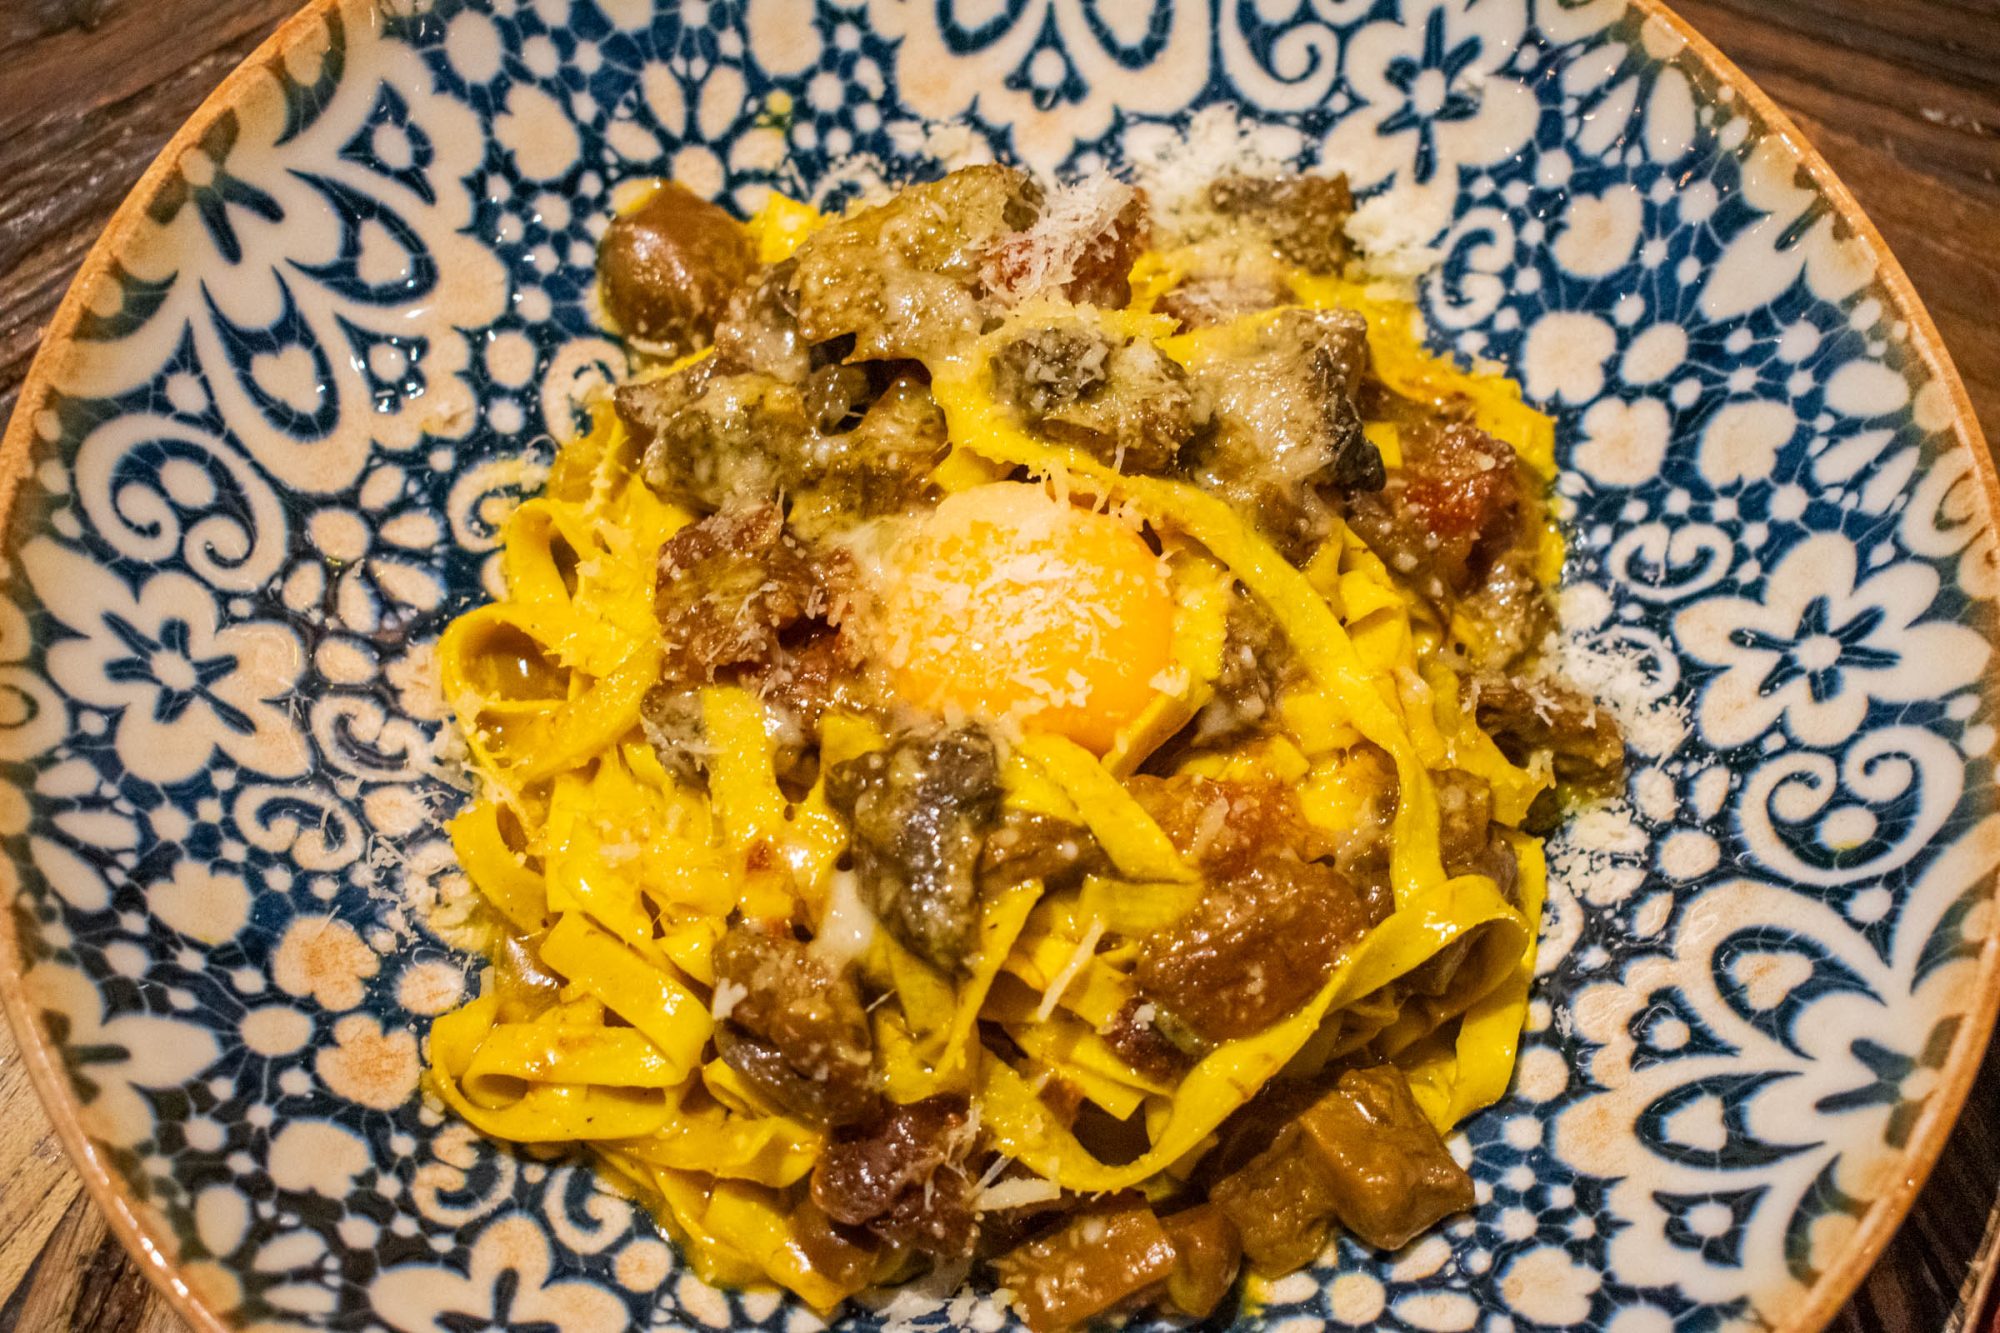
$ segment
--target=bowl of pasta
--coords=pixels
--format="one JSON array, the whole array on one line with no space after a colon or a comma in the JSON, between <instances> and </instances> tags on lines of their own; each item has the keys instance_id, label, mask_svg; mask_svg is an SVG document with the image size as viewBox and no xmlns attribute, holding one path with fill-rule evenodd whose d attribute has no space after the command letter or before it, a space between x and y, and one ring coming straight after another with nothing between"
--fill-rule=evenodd
<instances>
[{"instance_id":1,"label":"bowl of pasta","mask_svg":"<svg viewBox=\"0 0 2000 1333\"><path fill-rule=\"evenodd\" d=\"M92 254L49 334L7 434L4 1000L44 1099L112 1226L199 1329L1076 1328L1112 1323L1494 1330L1821 1327L1888 1239L1951 1128L1994 1020L1993 466L1935 330L1866 218L1771 104L1651 0L1108 8L1053 0L972 19L947 6L319 0L228 79L157 161Z\"/></svg>"}]
</instances>

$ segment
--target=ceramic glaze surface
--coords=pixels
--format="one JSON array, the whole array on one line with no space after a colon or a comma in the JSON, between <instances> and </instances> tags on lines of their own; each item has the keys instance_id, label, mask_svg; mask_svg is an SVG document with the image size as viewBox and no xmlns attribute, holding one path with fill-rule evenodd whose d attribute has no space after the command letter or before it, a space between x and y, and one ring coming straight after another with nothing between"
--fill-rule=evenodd
<instances>
[{"instance_id":1,"label":"ceramic glaze surface","mask_svg":"<svg viewBox=\"0 0 2000 1333\"><path fill-rule=\"evenodd\" d=\"M694 2L346 3L322 7L229 85L122 219L31 383L13 438L27 449L0 612L0 825L24 997L102 1164L203 1306L246 1328L571 1333L710 1325L799 1331L809 1316L772 1296L719 1294L687 1274L647 1219L576 1163L501 1149L421 1101L423 1030L466 991L473 962L426 909L464 893L438 824L460 798L439 771L428 647L447 619L490 587L496 518L624 359L592 314L593 248L620 181L665 173L744 212L773 187L811 195L831 182L920 173L971 143L1055 173L1119 163L1215 102L1234 106L1262 152L1345 165L1367 195L1363 226L1434 240L1442 259L1420 289L1440 345L1502 362L1559 421L1573 546L1564 617L1581 641L1642 666L1616 687L1654 700L1624 800L1564 835L1516 1091L1464 1127L1479 1208L1393 1256L1348 1244L1272 1287L1261 1319L1380 1329L1690 1333L1778 1324L1852 1255L1863 1216L1900 1183L1920 1120L1986 1015L1981 964L1999 844L1987 671L1997 571L1985 484L1940 360L1791 147L1664 22L1615 0L1149 0ZM968 1295L843 1319L1001 1327L992 1304Z\"/></svg>"}]
</instances>

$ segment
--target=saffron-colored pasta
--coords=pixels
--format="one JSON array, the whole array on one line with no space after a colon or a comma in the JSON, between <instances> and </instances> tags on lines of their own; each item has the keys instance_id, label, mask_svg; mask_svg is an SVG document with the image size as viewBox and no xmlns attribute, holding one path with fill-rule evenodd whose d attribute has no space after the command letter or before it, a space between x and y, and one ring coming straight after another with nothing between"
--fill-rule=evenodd
<instances>
[{"instance_id":1,"label":"saffron-colored pasta","mask_svg":"<svg viewBox=\"0 0 2000 1333\"><path fill-rule=\"evenodd\" d=\"M944 1124L935 1145L970 1217L1135 1189L1163 1213L1191 1198L1238 1112L1275 1086L1329 1088L1349 1069L1390 1068L1438 1133L1503 1095L1526 1010L1545 875L1538 837L1555 779L1549 748L1502 747L1483 726L1472 674L1495 629L1470 594L1447 606L1339 512L1328 512L1303 555L1221 488L1169 465L1139 471L1028 415L1000 383L1022 338L1052 327L1147 360L1168 387L1205 383L1296 320L1346 310L1387 400L1454 404L1451 429L1477 430L1545 481L1553 468L1553 427L1502 377L1469 373L1423 349L1412 305L1341 274L1285 269L1275 302L1189 327L1170 312L1214 253L1215 240L1139 252L1123 308L1030 296L918 354L878 358L846 381L941 428L946 444L896 512L811 540L685 501L657 450L670 420L606 402L588 435L562 445L545 492L515 510L501 537L502 598L461 615L439 642L441 678L478 786L449 832L468 881L489 909L493 961L478 995L431 1029L428 1085L453 1112L498 1139L586 1145L645 1198L708 1279L780 1284L821 1310L941 1255L934 1218L903 1235L840 1190L849 1152L898 1115ZM1064 722L1106 677L1036 666L1035 625L992 629L1020 659L984 662L977 696L909 698L907 626L870 626L865 581L785 613L839 631L818 641L886 666L904 697L834 695L806 724L772 702L773 672L805 660L751 614L785 593L776 580L736 579L737 616L673 623L669 607L709 525L725 518L780 560L867 562L908 523L957 524L950 534L1035 530L969 594L933 569L916 605L986 607L994 578L1042 579L1060 551L1112 551L1167 589L1127 600L1173 608L1146 698L1111 727ZM1211 909L1233 931L1218 885L1273 872L1230 822L1282 816L1317 877L1348 893L1347 855L1369 829L1380 892L1290 1006L1252 1024L1261 981L1234 1012L1170 1012L1174 967L1212 966L1213 939L1196 935L1178 955L1160 940ZM953 807L896 807L909 741L969 724L995 739L991 781ZM796 271L800 302L836 229L806 206L776 197L743 233L744 283ZM637 376L641 386L712 383L764 348L723 342ZM1428 423L1369 416L1349 438L1394 479ZM1233 677L1254 668L1270 698L1240 732L1204 739ZM1543 594L1561 565L1561 543L1538 504L1522 541ZM955 855L978 872L972 899L918 898L921 876ZM767 411L779 390L740 372L729 411ZM1268 805L1174 806L1187 792L1264 793ZM1478 855L1446 842L1467 801L1477 802ZM813 486L797 485L785 524L823 524ZM948 688L957 641L921 644ZM1262 656L1243 647L1245 623L1273 626ZM816 1066L787 1045L810 1017ZM783 970L814 981L799 992L761 989ZM753 645L688 675L691 654ZM851 1045L867 1073L843 1085ZM944 761L924 782L957 781Z\"/></svg>"}]
</instances>

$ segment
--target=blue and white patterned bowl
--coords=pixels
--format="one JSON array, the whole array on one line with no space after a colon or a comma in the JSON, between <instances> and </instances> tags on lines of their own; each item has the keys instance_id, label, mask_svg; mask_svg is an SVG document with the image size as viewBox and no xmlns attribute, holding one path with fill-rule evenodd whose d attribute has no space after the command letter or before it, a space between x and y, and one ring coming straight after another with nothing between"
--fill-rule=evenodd
<instances>
[{"instance_id":1,"label":"blue and white patterned bowl","mask_svg":"<svg viewBox=\"0 0 2000 1333\"><path fill-rule=\"evenodd\" d=\"M5 1001L44 1097L113 1225L200 1328L600 1331L730 1324L796 1333L809 1317L771 1296L722 1296L688 1275L642 1214L571 1162L500 1150L420 1101L424 1025L462 994L469 963L426 909L463 891L437 825L459 796L439 775L426 644L489 581L494 517L622 355L593 325L592 246L620 181L663 173L747 209L771 186L810 193L859 153L906 173L953 136L1050 170L1093 168L1217 101L1235 104L1264 150L1342 161L1403 230L1434 235L1445 260L1421 288L1431 325L1452 349L1503 361L1560 421L1574 539L1569 619L1648 666L1634 683L1673 724L1642 740L1627 801L1570 838L1515 1093L1468 1125L1478 1211L1392 1257L1345 1246L1328 1266L1275 1284L1263 1321L1409 1330L1816 1328L1838 1306L1906 1209L1966 1093L2000 994L1990 886L2000 849L1988 666L1996 582L1993 467L1935 331L1871 227L1778 112L1652 0L1312 0L1305 2L786 0L321 0L234 74L168 148L93 252L53 327L4 442L11 511L0 645ZM1001 1324L990 1304L966 1297L844 1321Z\"/></svg>"}]
</instances>

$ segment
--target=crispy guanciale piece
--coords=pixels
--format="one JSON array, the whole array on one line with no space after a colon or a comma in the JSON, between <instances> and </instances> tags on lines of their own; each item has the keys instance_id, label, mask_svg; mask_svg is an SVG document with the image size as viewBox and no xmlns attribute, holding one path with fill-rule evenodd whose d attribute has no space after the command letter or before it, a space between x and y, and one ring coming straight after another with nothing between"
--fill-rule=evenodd
<instances>
[{"instance_id":1,"label":"crispy guanciale piece","mask_svg":"<svg viewBox=\"0 0 2000 1333\"><path fill-rule=\"evenodd\" d=\"M1133 976L1140 994L1201 1037L1214 1042L1250 1035L1288 1015L1321 987L1344 948L1370 928L1369 909L1352 884L1330 865L1271 855L1230 879L1212 881L1197 906L1174 924L1145 938Z\"/></svg>"},{"instance_id":2,"label":"crispy guanciale piece","mask_svg":"<svg viewBox=\"0 0 2000 1333\"><path fill-rule=\"evenodd\" d=\"M979 333L983 315L981 267L989 252L1006 237L1032 223L1039 208L1039 192L1025 172L990 164L957 170L938 181L907 187L879 205L862 209L811 234L798 249L793 284L799 328L809 344L852 335L854 359L906 358Z\"/></svg>"},{"instance_id":3,"label":"crispy guanciale piece","mask_svg":"<svg viewBox=\"0 0 2000 1333\"><path fill-rule=\"evenodd\" d=\"M1148 1206L1141 1203L1083 1214L1050 1234L1026 1243L994 1262L1000 1282L1014 1293L1016 1305L1034 1333L1059 1333L1127 1304L1137 1304L1169 1281L1175 1272L1176 1251L1171 1238Z\"/></svg>"},{"instance_id":4,"label":"crispy guanciale piece","mask_svg":"<svg viewBox=\"0 0 2000 1333\"><path fill-rule=\"evenodd\" d=\"M1609 796L1622 790L1624 778L1624 743L1616 721L1610 712L1558 677L1492 674L1475 677L1473 684L1476 720L1517 763L1542 750L1551 755L1556 777L1584 797Z\"/></svg>"},{"instance_id":5,"label":"crispy guanciale piece","mask_svg":"<svg viewBox=\"0 0 2000 1333\"><path fill-rule=\"evenodd\" d=\"M1175 467L1181 452L1208 424L1207 404L1186 372L1148 340L1113 337L1086 320L1069 320L1019 333L1003 344L993 358L994 389L1000 399L1013 405L1026 423L1051 440L1080 448L1099 460L1128 473L1163 473Z\"/></svg>"},{"instance_id":6,"label":"crispy guanciale piece","mask_svg":"<svg viewBox=\"0 0 2000 1333\"><path fill-rule=\"evenodd\" d=\"M872 1078L872 1039L860 993L850 974L836 971L788 934L748 922L731 927L712 951L718 1012L724 1016L715 1036L722 1058L773 1101L795 1114L820 1124L843 1125L864 1121L877 1112L880 1100Z\"/></svg>"},{"instance_id":7,"label":"crispy guanciale piece","mask_svg":"<svg viewBox=\"0 0 2000 1333\"><path fill-rule=\"evenodd\" d=\"M936 1096L912 1103L886 1106L865 1124L846 1130L827 1145L814 1169L811 1182L811 1199L828 1217L845 1226L862 1228L885 1241L943 1258L958 1258L970 1253L977 1229L970 1199L975 1183L964 1163L975 1137L966 1100L961 1097Z\"/></svg>"},{"instance_id":8,"label":"crispy guanciale piece","mask_svg":"<svg viewBox=\"0 0 2000 1333\"><path fill-rule=\"evenodd\" d=\"M830 805L850 821L853 863L866 901L896 938L922 957L950 971L974 946L977 926L977 872L985 838L998 816L1001 800L997 755L991 740L981 730L963 729L904 735L887 747L834 766L827 774L825 791Z\"/></svg>"},{"instance_id":9,"label":"crispy guanciale piece","mask_svg":"<svg viewBox=\"0 0 2000 1333\"><path fill-rule=\"evenodd\" d=\"M1194 452L1190 475L1196 483L1236 505L1289 555L1301 559L1325 536L1332 523L1327 494L1345 495L1381 489L1385 476L1380 453L1366 437L1353 394L1367 363L1366 322L1350 310L1286 310L1241 343L1199 363L1195 378L1213 404L1214 430Z\"/></svg>"},{"instance_id":10,"label":"crispy guanciale piece","mask_svg":"<svg viewBox=\"0 0 2000 1333\"><path fill-rule=\"evenodd\" d=\"M1191 1055L1176 1044L1162 1027L1158 1003L1136 996L1124 1004L1099 1035L1135 1071L1157 1080L1170 1083L1178 1079L1193 1062Z\"/></svg>"},{"instance_id":11,"label":"crispy guanciale piece","mask_svg":"<svg viewBox=\"0 0 2000 1333\"><path fill-rule=\"evenodd\" d=\"M825 594L807 551L785 531L783 514L775 504L762 504L723 511L680 529L661 549L654 607L663 632L663 679L671 684L712 681L718 668L774 661L781 632L825 609Z\"/></svg>"},{"instance_id":12,"label":"crispy guanciale piece","mask_svg":"<svg viewBox=\"0 0 2000 1333\"><path fill-rule=\"evenodd\" d=\"M1470 404L1451 397L1427 403L1404 398L1369 380L1362 388L1370 413L1396 426L1403 459L1379 494L1351 496L1347 512L1350 525L1397 571L1446 615L1461 616L1475 628L1461 646L1472 667L1483 672L1504 671L1535 653L1555 626L1551 603L1537 571L1542 561L1541 480L1511 447L1472 424Z\"/></svg>"},{"instance_id":13,"label":"crispy guanciale piece","mask_svg":"<svg viewBox=\"0 0 2000 1333\"><path fill-rule=\"evenodd\" d=\"M1319 859L1333 850L1327 835L1306 820L1293 792L1279 783L1223 781L1185 774L1167 778L1135 776L1127 786L1181 852L1201 866L1209 885L1197 907L1174 924L1145 938L1133 977L1143 998L1156 1004L1164 1020L1211 1042L1247 1035L1288 1014L1319 988L1343 948L1375 924L1369 905L1347 876Z\"/></svg>"},{"instance_id":14,"label":"crispy guanciale piece","mask_svg":"<svg viewBox=\"0 0 2000 1333\"><path fill-rule=\"evenodd\" d=\"M1278 253L1291 264L1314 274L1337 273L1353 253L1343 227L1353 211L1352 194L1346 176L1293 175L1271 178L1230 175L1215 180L1209 188L1210 204L1218 214L1244 222L1268 235Z\"/></svg>"},{"instance_id":15,"label":"crispy guanciale piece","mask_svg":"<svg viewBox=\"0 0 2000 1333\"><path fill-rule=\"evenodd\" d=\"M1161 1224L1175 1250L1176 1260L1167 1285L1167 1301L1177 1311L1198 1319L1207 1317L1225 1297L1234 1282L1241 1265L1242 1249L1235 1225L1215 1203L1204 1203L1161 1218Z\"/></svg>"},{"instance_id":16,"label":"crispy guanciale piece","mask_svg":"<svg viewBox=\"0 0 2000 1333\"><path fill-rule=\"evenodd\" d=\"M1357 497L1350 506L1350 522L1394 570L1413 581L1426 596L1439 601L1473 592L1530 523L1534 480L1509 446L1466 421L1431 414L1399 425L1402 462L1377 495Z\"/></svg>"},{"instance_id":17,"label":"crispy guanciale piece","mask_svg":"<svg viewBox=\"0 0 2000 1333\"><path fill-rule=\"evenodd\" d=\"M1382 1249L1396 1249L1443 1218L1473 1206L1473 1184L1415 1102L1403 1072L1391 1064L1344 1072L1333 1090L1313 1104L1298 1122L1315 1167L1327 1183L1334 1212L1341 1224L1365 1242Z\"/></svg>"},{"instance_id":18,"label":"crispy guanciale piece","mask_svg":"<svg viewBox=\"0 0 2000 1333\"><path fill-rule=\"evenodd\" d=\"M857 711L866 708L869 697L858 669L863 660L850 635L815 624L782 640L771 660L743 669L739 678L766 706L766 727L774 744L773 759L778 780L804 788L811 787L817 772L817 729L826 712L840 707ZM648 737L661 747L649 724Z\"/></svg>"},{"instance_id":19,"label":"crispy guanciale piece","mask_svg":"<svg viewBox=\"0 0 2000 1333\"><path fill-rule=\"evenodd\" d=\"M784 733L778 736L781 746L801 747L810 744L822 718L832 708L857 706L861 690L855 674L861 659L850 636L837 630L815 627L797 641L784 643L770 661L744 673L743 682L755 691L771 712L771 719Z\"/></svg>"},{"instance_id":20,"label":"crispy guanciale piece","mask_svg":"<svg viewBox=\"0 0 2000 1333\"><path fill-rule=\"evenodd\" d=\"M1129 275L1134 263L1149 244L1151 232L1149 203L1145 191L1135 190L1107 227L1085 244L1076 259L1070 280L1063 288L1064 295L1073 303L1114 309L1126 307L1131 298Z\"/></svg>"},{"instance_id":21,"label":"crispy guanciale piece","mask_svg":"<svg viewBox=\"0 0 2000 1333\"><path fill-rule=\"evenodd\" d=\"M722 209L672 182L662 182L633 209L613 219L600 244L598 262L600 289L605 308L623 333L660 344L670 355L682 355L707 343L730 292L749 274L755 260L747 231Z\"/></svg>"}]
</instances>

